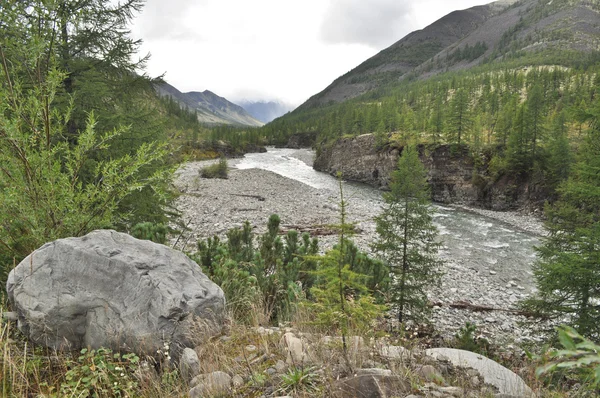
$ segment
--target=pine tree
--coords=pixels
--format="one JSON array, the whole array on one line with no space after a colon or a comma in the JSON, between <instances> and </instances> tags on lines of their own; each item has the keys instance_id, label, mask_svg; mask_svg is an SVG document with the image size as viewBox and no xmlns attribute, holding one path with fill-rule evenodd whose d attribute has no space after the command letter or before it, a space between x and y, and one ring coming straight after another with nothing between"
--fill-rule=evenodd
<instances>
[{"instance_id":1,"label":"pine tree","mask_svg":"<svg viewBox=\"0 0 600 398\"><path fill-rule=\"evenodd\" d=\"M383 307L374 303L374 298L370 296L366 284L367 277L352 270L348 260L349 237L354 225L347 223L347 202L344 197L341 178L339 174L340 198L340 220L336 227L338 231L338 244L319 259L320 263L318 270L314 273L318 280L316 286L310 289L316 301L307 305L315 312L314 325L330 330L338 331L342 338L344 354L347 363L349 366L347 339L350 330L364 332L372 330L373 323L376 317L382 313Z\"/></svg>"},{"instance_id":2,"label":"pine tree","mask_svg":"<svg viewBox=\"0 0 600 398\"><path fill-rule=\"evenodd\" d=\"M585 336L595 339L600 338L600 155L600 99L597 99L591 113L591 127L579 158L569 179L560 185L558 191L561 198L553 205L547 206L546 211L548 235L537 250L539 259L533 268L539 295L523 303L526 308L543 316L573 325L578 332Z\"/></svg>"},{"instance_id":3,"label":"pine tree","mask_svg":"<svg viewBox=\"0 0 600 398\"><path fill-rule=\"evenodd\" d=\"M388 266L391 274L390 294L392 303L398 308L398 319L401 324L409 320L420 322L428 311L428 303L425 289L440 282L442 262L436 257L439 244L436 240L437 231L432 222L426 171L419 158L417 148L406 147L399 160L397 170L392 174L391 191L384 195L385 205L382 212L376 219L378 238L372 247Z\"/></svg>"}]
</instances>

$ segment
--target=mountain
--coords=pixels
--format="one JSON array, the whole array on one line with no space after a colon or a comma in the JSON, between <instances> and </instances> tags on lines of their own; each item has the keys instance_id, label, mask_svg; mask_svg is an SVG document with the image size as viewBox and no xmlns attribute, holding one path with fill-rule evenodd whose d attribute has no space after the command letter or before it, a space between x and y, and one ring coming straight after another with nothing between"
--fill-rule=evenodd
<instances>
[{"instance_id":1,"label":"mountain","mask_svg":"<svg viewBox=\"0 0 600 398\"><path fill-rule=\"evenodd\" d=\"M252 101L244 100L237 103L244 108L247 112L255 118L265 123L268 123L277 118L291 111L295 108L294 106L277 101Z\"/></svg>"},{"instance_id":2,"label":"mountain","mask_svg":"<svg viewBox=\"0 0 600 398\"><path fill-rule=\"evenodd\" d=\"M317 107L331 103L342 102L407 78L425 78L447 71L468 69L484 63L500 62L520 56L543 53L558 58L562 52L565 57L573 53L589 53L600 49L600 3L596 0L502 0L490 4L452 12L425 28L411 33L334 81L331 85L299 107L300 110Z\"/></svg>"},{"instance_id":3,"label":"mountain","mask_svg":"<svg viewBox=\"0 0 600 398\"><path fill-rule=\"evenodd\" d=\"M170 97L181 105L190 110L195 111L200 122L209 125L219 125L221 124L258 127L263 125L264 123L251 116L248 112L241 107L207 90L203 92L193 92L183 93L168 83L165 82L155 85L156 90L159 95L163 97Z\"/></svg>"}]
</instances>

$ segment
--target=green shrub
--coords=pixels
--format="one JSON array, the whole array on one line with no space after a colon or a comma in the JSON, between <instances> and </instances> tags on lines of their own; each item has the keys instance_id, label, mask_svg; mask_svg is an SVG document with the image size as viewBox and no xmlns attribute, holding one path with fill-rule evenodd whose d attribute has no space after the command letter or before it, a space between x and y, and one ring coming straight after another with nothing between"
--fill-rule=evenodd
<instances>
[{"instance_id":1,"label":"green shrub","mask_svg":"<svg viewBox=\"0 0 600 398\"><path fill-rule=\"evenodd\" d=\"M585 386L595 390L596 393L600 391L600 346L587 339L581 335L573 328L567 326L563 326L558 329L558 336L563 349L549 351L545 354L552 361L547 364L538 368L536 372L538 376L562 372L574 373L580 382Z\"/></svg>"},{"instance_id":2,"label":"green shrub","mask_svg":"<svg viewBox=\"0 0 600 398\"><path fill-rule=\"evenodd\" d=\"M201 169L200 172L201 177L206 178L213 178L228 179L228 164L226 158L221 158L218 163L207 166Z\"/></svg>"},{"instance_id":3,"label":"green shrub","mask_svg":"<svg viewBox=\"0 0 600 398\"><path fill-rule=\"evenodd\" d=\"M62 396L92 397L116 397L137 396L138 385L135 374L139 366L139 358L134 354L124 354L114 353L109 349L102 349L95 350L81 349L81 354L77 359L68 364L68 369L65 375L66 380L61 386L60 391Z\"/></svg>"},{"instance_id":4,"label":"green shrub","mask_svg":"<svg viewBox=\"0 0 600 398\"><path fill-rule=\"evenodd\" d=\"M152 241L156 243L165 244L167 239L168 228L163 224L158 224L149 222L145 222L136 224L132 229L131 234L135 238Z\"/></svg>"}]
</instances>

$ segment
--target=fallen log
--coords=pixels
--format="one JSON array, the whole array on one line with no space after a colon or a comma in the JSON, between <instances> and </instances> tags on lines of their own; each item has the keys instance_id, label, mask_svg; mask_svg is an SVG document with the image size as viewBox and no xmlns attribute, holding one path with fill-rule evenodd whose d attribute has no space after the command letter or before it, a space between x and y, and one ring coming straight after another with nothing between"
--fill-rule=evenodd
<instances>
[{"instance_id":1,"label":"fallen log","mask_svg":"<svg viewBox=\"0 0 600 398\"><path fill-rule=\"evenodd\" d=\"M467 310L475 312L502 312L529 317L537 317L538 315L532 312L528 311L517 310L500 308L482 305L478 305L465 301L460 301L447 304L439 302L431 304L434 306L442 307L446 306L452 308Z\"/></svg>"},{"instance_id":2,"label":"fallen log","mask_svg":"<svg viewBox=\"0 0 600 398\"><path fill-rule=\"evenodd\" d=\"M267 199L263 197L258 195L242 194L229 194L232 196L246 197L256 199L260 201L264 201Z\"/></svg>"},{"instance_id":3,"label":"fallen log","mask_svg":"<svg viewBox=\"0 0 600 398\"><path fill-rule=\"evenodd\" d=\"M288 231L294 230L300 233L308 233L313 236L327 236L336 235L340 232L335 226L321 225L306 226L296 225L284 225L280 228L279 235L285 235ZM362 233L362 230L358 228L354 227L350 232L354 234Z\"/></svg>"}]
</instances>

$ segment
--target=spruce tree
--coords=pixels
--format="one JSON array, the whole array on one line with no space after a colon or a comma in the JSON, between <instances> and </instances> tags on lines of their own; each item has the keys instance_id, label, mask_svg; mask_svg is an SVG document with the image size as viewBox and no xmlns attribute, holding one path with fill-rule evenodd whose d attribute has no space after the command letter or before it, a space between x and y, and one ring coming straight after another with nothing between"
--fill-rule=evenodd
<instances>
[{"instance_id":1,"label":"spruce tree","mask_svg":"<svg viewBox=\"0 0 600 398\"><path fill-rule=\"evenodd\" d=\"M397 308L400 325L408 320L420 322L428 312L427 287L440 282L442 262L438 259L437 252L439 244L436 240L437 230L432 221L427 180L427 173L419 158L417 148L405 147L398 163L398 169L393 173L390 186L391 191L384 195L385 204L382 212L376 219L377 238L373 248L388 266L391 275L390 292L391 302Z\"/></svg>"}]
</instances>

